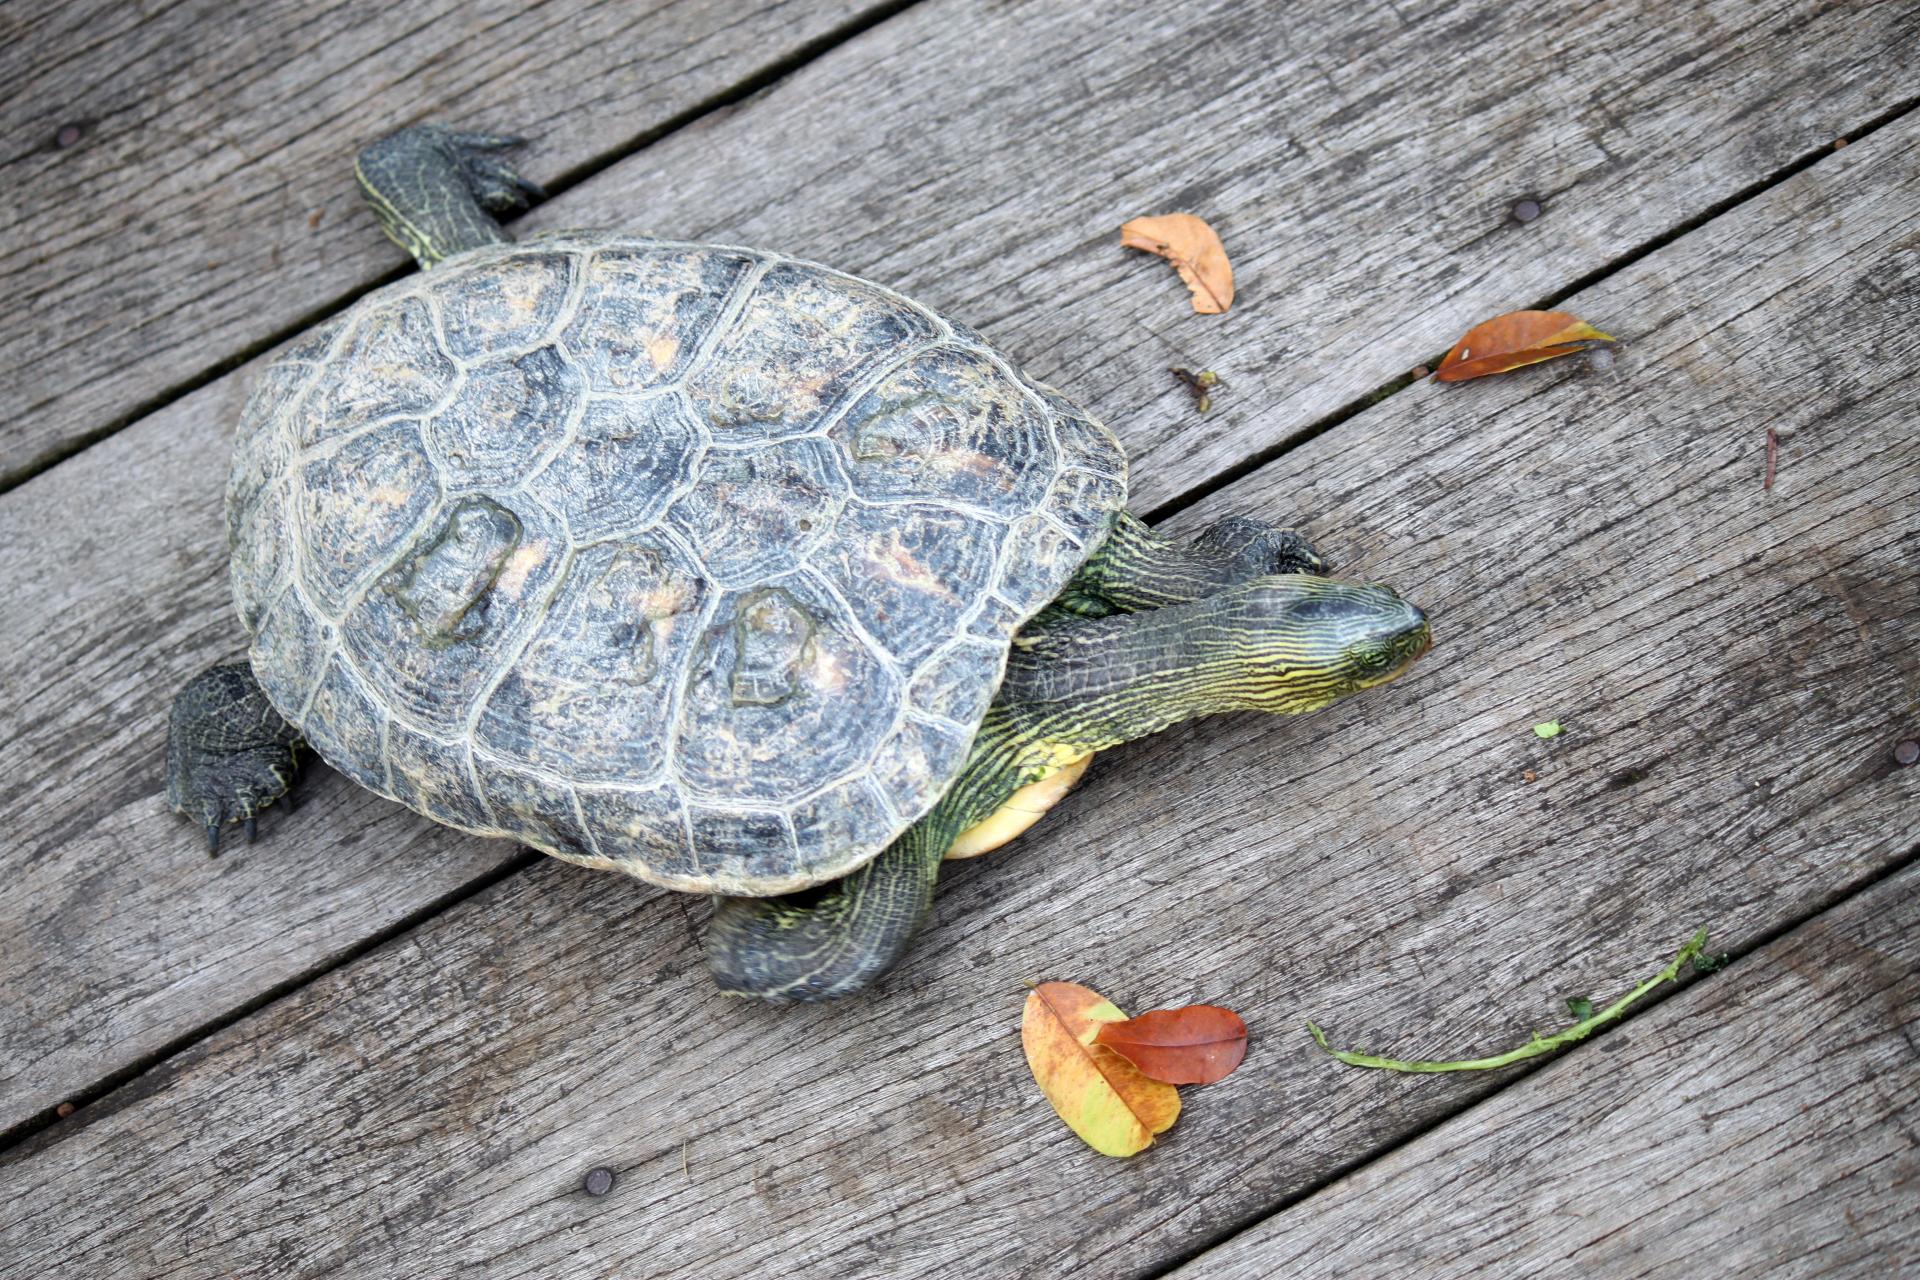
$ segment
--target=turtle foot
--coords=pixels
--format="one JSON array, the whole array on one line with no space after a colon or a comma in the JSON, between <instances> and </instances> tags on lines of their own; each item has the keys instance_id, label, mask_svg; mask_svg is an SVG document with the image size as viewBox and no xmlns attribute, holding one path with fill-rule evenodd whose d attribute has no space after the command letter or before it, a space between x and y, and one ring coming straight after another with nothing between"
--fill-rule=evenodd
<instances>
[{"instance_id":1,"label":"turtle foot","mask_svg":"<svg viewBox=\"0 0 1920 1280\"><path fill-rule=\"evenodd\" d=\"M217 854L223 827L240 822L249 843L257 837L257 814L289 791L295 774L300 734L272 706L245 663L214 666L190 681L174 699L169 725L167 798L170 808L203 824L210 854Z\"/></svg>"},{"instance_id":2,"label":"turtle foot","mask_svg":"<svg viewBox=\"0 0 1920 1280\"><path fill-rule=\"evenodd\" d=\"M359 154L355 171L370 207L386 234L427 268L459 252L509 239L494 219L526 207L531 198L544 195L543 189L520 174L498 154L522 142L515 136L455 130L435 123L404 128L367 146Z\"/></svg>"},{"instance_id":3,"label":"turtle foot","mask_svg":"<svg viewBox=\"0 0 1920 1280\"><path fill-rule=\"evenodd\" d=\"M1247 515L1232 515L1217 521L1200 532L1194 539L1195 547L1231 558L1236 564L1235 581L1243 581L1272 574L1303 573L1325 576L1329 567L1307 538L1296 530L1276 526L1267 521Z\"/></svg>"},{"instance_id":4,"label":"turtle foot","mask_svg":"<svg viewBox=\"0 0 1920 1280\"><path fill-rule=\"evenodd\" d=\"M421 126L457 165L475 202L492 214L508 214L525 208L531 199L544 198L546 193L540 185L524 177L496 153L523 145L526 139L517 136L453 130L440 126Z\"/></svg>"}]
</instances>

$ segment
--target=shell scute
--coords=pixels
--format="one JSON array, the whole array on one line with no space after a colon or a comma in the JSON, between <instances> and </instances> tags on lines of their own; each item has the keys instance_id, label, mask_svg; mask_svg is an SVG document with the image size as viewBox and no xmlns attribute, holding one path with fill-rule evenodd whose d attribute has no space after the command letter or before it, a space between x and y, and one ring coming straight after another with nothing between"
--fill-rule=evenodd
<instances>
[{"instance_id":1,"label":"shell scute","mask_svg":"<svg viewBox=\"0 0 1920 1280\"><path fill-rule=\"evenodd\" d=\"M357 585L404 542L439 502L438 475L427 453L418 423L402 421L350 438L334 450L312 458L301 469L299 490L300 520L304 539L300 573L307 590L327 613L337 618L346 608Z\"/></svg>"},{"instance_id":2,"label":"shell scute","mask_svg":"<svg viewBox=\"0 0 1920 1280\"><path fill-rule=\"evenodd\" d=\"M667 511L667 521L691 546L714 583L725 587L744 586L768 580L798 567L833 531L836 514L845 501L830 444L817 438L785 441L747 450L715 450L708 453L694 485Z\"/></svg>"},{"instance_id":3,"label":"shell scute","mask_svg":"<svg viewBox=\"0 0 1920 1280\"><path fill-rule=\"evenodd\" d=\"M572 788L492 759L485 751L475 750L472 760L475 778L495 821L505 832L524 843L575 859L592 856L592 848L575 808Z\"/></svg>"},{"instance_id":4,"label":"shell scute","mask_svg":"<svg viewBox=\"0 0 1920 1280\"><path fill-rule=\"evenodd\" d=\"M962 510L926 503L877 506L855 502L834 525L830 541L812 559L816 567L836 587L868 632L886 647L903 669L914 670L937 648L957 632L977 604L973 585L992 574L1007 528Z\"/></svg>"},{"instance_id":5,"label":"shell scute","mask_svg":"<svg viewBox=\"0 0 1920 1280\"><path fill-rule=\"evenodd\" d=\"M336 766L361 785L383 791L387 785L384 737L389 717L357 679L342 656L336 653L327 663L326 672L314 694L307 732L309 745L329 760L343 762Z\"/></svg>"},{"instance_id":6,"label":"shell scute","mask_svg":"<svg viewBox=\"0 0 1920 1280\"><path fill-rule=\"evenodd\" d=\"M491 830L493 819L475 784L469 766L469 747L463 742L451 742L414 731L397 718L388 723L385 751L390 787L384 793L419 812L451 826L469 830Z\"/></svg>"},{"instance_id":7,"label":"shell scute","mask_svg":"<svg viewBox=\"0 0 1920 1280\"><path fill-rule=\"evenodd\" d=\"M336 630L303 595L297 583L290 583L265 610L248 653L256 678L280 714L295 724L302 724L312 693L321 679L337 638Z\"/></svg>"},{"instance_id":8,"label":"shell scute","mask_svg":"<svg viewBox=\"0 0 1920 1280\"><path fill-rule=\"evenodd\" d=\"M678 788L670 784L643 787L581 783L574 790L586 822L600 850L599 859L588 864L632 871L645 867L649 879L687 889L701 888L704 875L697 849L689 843L686 804Z\"/></svg>"},{"instance_id":9,"label":"shell scute","mask_svg":"<svg viewBox=\"0 0 1920 1280\"><path fill-rule=\"evenodd\" d=\"M589 397L569 447L560 451L528 483L532 493L563 516L576 543L586 543L646 528L658 520L672 503L688 491L704 448L704 438L678 392L649 396Z\"/></svg>"},{"instance_id":10,"label":"shell scute","mask_svg":"<svg viewBox=\"0 0 1920 1280\"><path fill-rule=\"evenodd\" d=\"M800 858L790 820L782 813L734 807L718 808L689 803L688 812L692 849L708 853L708 861L720 868L707 873L724 877L741 876L744 881L790 879Z\"/></svg>"},{"instance_id":11,"label":"shell scute","mask_svg":"<svg viewBox=\"0 0 1920 1280\"><path fill-rule=\"evenodd\" d=\"M689 396L718 443L732 444L802 435L818 429L871 370L914 346L931 340L938 334L931 316L874 286L795 263L782 263L765 271L741 311L688 382Z\"/></svg>"},{"instance_id":12,"label":"shell scute","mask_svg":"<svg viewBox=\"0 0 1920 1280\"><path fill-rule=\"evenodd\" d=\"M447 351L462 363L483 360L517 349L529 348L548 342L560 317L571 285L573 256L564 252L524 252L483 265L467 273L460 289L438 295Z\"/></svg>"},{"instance_id":13,"label":"shell scute","mask_svg":"<svg viewBox=\"0 0 1920 1280\"><path fill-rule=\"evenodd\" d=\"M581 302L562 339L585 371L589 387L596 392L631 393L668 385L680 379L727 307L728 300L759 263L759 256L737 250L679 245L608 246L591 253L584 269Z\"/></svg>"},{"instance_id":14,"label":"shell scute","mask_svg":"<svg viewBox=\"0 0 1920 1280\"><path fill-rule=\"evenodd\" d=\"M570 555L563 534L542 511L523 502L514 508L493 497L470 496L450 505L369 589L342 623L343 642L388 705L421 729L442 734L464 734L475 699L496 671L500 651L514 645L543 616L539 606Z\"/></svg>"},{"instance_id":15,"label":"shell scute","mask_svg":"<svg viewBox=\"0 0 1920 1280\"><path fill-rule=\"evenodd\" d=\"M864 766L886 731L898 699L897 678L869 647L838 601L797 574L773 584L730 593L721 600L691 661L674 740L675 771L690 796L698 800L786 805L812 792L821 782Z\"/></svg>"},{"instance_id":16,"label":"shell scute","mask_svg":"<svg viewBox=\"0 0 1920 1280\"><path fill-rule=\"evenodd\" d=\"M526 352L480 361L466 371L454 396L427 422L431 439L446 467L450 489L481 489L512 487L545 457L557 451L573 426L584 399L584 381L579 370L564 357L558 347L550 344Z\"/></svg>"},{"instance_id":17,"label":"shell scute","mask_svg":"<svg viewBox=\"0 0 1920 1280\"><path fill-rule=\"evenodd\" d=\"M988 512L1016 514L1033 509L1056 472L1056 450L1043 413L1001 365L983 352L947 346L918 355L885 376L853 405L831 433L847 455L852 486L861 497L874 501L909 500L966 504Z\"/></svg>"},{"instance_id":18,"label":"shell scute","mask_svg":"<svg viewBox=\"0 0 1920 1280\"><path fill-rule=\"evenodd\" d=\"M425 415L452 389L459 370L442 348L431 311L423 298L409 296L372 306L354 316L348 330L328 358L325 369L291 411L291 427L298 447L308 448L386 419Z\"/></svg>"},{"instance_id":19,"label":"shell scute","mask_svg":"<svg viewBox=\"0 0 1920 1280\"><path fill-rule=\"evenodd\" d=\"M531 639L490 696L476 725L476 740L486 751L583 781L633 783L661 775L666 765L673 698L690 651L698 640L699 622L712 587L672 543L637 540L600 544L577 553L565 589L556 598Z\"/></svg>"}]
</instances>

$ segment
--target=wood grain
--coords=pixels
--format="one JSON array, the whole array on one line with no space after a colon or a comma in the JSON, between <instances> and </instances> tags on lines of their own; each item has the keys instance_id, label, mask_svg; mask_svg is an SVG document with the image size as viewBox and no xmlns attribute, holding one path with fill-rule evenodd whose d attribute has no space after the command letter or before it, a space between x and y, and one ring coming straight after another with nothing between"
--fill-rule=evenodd
<instances>
[{"instance_id":1,"label":"wood grain","mask_svg":"<svg viewBox=\"0 0 1920 1280\"><path fill-rule=\"evenodd\" d=\"M1855 126L1896 85L1897 34L1920 18L1898 4L1813 15L1733 5L1672 20L1605 7L1507 22L1500 60L1468 49L1497 10L1396 11L1393 7L1281 10L1216 3L1143 32L1074 6L919 6L736 108L674 135L556 200L531 223L608 221L781 246L897 281L962 318L980 318L1036 369L1112 417L1135 458L1135 488L1147 506L1205 482L1448 343L1470 322L1564 283L1759 179L1810 141ZM160 800L165 707L188 674L240 647L224 583L218 504L231 432L258 361L179 400L0 500L0 558L10 576L0 642L12 697L0 705L0 973L0 1127L20 1122L346 954L515 858L514 850L438 831L325 775L296 819L271 823L268 842L209 868ZM1119 221L1165 202L1206 208L1237 255L1241 297L1227 317L1196 317L1164 263L1116 248ZM1212 363L1229 377L1214 417L1198 418L1165 365ZM1551 191L1551 215L1523 229L1504 222L1505 191ZM1538 107L1561 84L1592 84L1598 106ZM1259 497L1266 515L1314 514L1307 494ZM1175 76L1162 51L1192 45L1200 62ZM1193 788L1170 780L1159 801L1173 805ZM1180 345L1161 344L1146 331L1171 325Z\"/></svg>"},{"instance_id":2,"label":"wood grain","mask_svg":"<svg viewBox=\"0 0 1920 1280\"><path fill-rule=\"evenodd\" d=\"M525 158L528 175L544 183L596 162L884 4L839 0L610 4L581 0L385 3L380 0L198 0L160 5L24 0L0 15L0 290L12 303L0 339L0 484L27 473L171 392L357 293L407 260L377 234L352 181L352 151L387 130L428 117L538 135L541 146Z\"/></svg>"},{"instance_id":3,"label":"wood grain","mask_svg":"<svg viewBox=\"0 0 1920 1280\"><path fill-rule=\"evenodd\" d=\"M1885 319L1920 297L1920 118L1905 118L1570 299L1567 307L1627 339L1610 372L1569 361L1456 387L1423 383L1320 435L1181 517L1302 504L1345 572L1397 582L1435 617L1436 647L1406 679L1308 720L1210 720L1117 752L1030 837L952 871L933 928L877 994L828 1008L774 1009L714 996L698 960L696 903L542 861L205 1040L25 1146L0 1171L0 1247L23 1264L164 1266L169 1275L450 1272L750 1275L1148 1274L1483 1096L1508 1078L1399 1078L1335 1067L1297 1029L1313 1016L1338 1040L1430 1057L1504 1047L1555 1016L1567 994L1607 992L1644 973L1703 921L1739 949L1873 882L1920 843L1920 769L1896 769L1890 751L1920 715L1920 534L1910 378L1920 336ZM1063 1129L1027 1077L1016 1034L1025 981L1085 980L1125 1007L1230 1002L1256 1036L1246 1063L1228 1082L1191 1093L1180 1124L1141 1158L1103 1161ZM1783 439L1776 487L1761 488L1766 426ZM585 1196L580 1178L598 1164L619 1174L611 1195ZM1527 728L1547 717L1567 727L1549 742Z\"/></svg>"},{"instance_id":4,"label":"wood grain","mask_svg":"<svg viewBox=\"0 0 1920 1280\"><path fill-rule=\"evenodd\" d=\"M1911 1208L1920 1165L1912 1123L1920 1089L1914 1034L1920 1023L1920 871L1910 868L1823 914L1634 1023L1628 1031L1591 1044L1175 1270L1173 1280L1263 1280L1271 1276L1360 1274L1447 1277L1501 1275L1636 1278L1691 1274L1734 1280L1909 1274L1920 1267L1920 1229Z\"/></svg>"}]
</instances>

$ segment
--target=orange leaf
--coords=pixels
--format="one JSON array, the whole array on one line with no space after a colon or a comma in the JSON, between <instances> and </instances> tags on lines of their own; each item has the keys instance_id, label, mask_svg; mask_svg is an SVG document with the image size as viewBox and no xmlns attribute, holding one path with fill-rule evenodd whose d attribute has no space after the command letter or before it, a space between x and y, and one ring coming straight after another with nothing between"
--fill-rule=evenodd
<instances>
[{"instance_id":1,"label":"orange leaf","mask_svg":"<svg viewBox=\"0 0 1920 1280\"><path fill-rule=\"evenodd\" d=\"M1220 1006L1198 1005L1172 1010L1155 1010L1123 1022L1103 1025L1097 1029L1095 1043L1110 1047L1130 1061L1149 1078L1173 1084L1206 1084L1218 1081L1235 1071L1245 1056L1248 1032L1244 1022L1237 1014Z\"/></svg>"},{"instance_id":2,"label":"orange leaf","mask_svg":"<svg viewBox=\"0 0 1920 1280\"><path fill-rule=\"evenodd\" d=\"M1135 218L1121 227L1122 246L1154 253L1169 259L1191 291L1193 309L1200 314L1220 314L1228 310L1234 297L1232 268L1219 237L1206 222L1193 214L1177 213L1159 216Z\"/></svg>"},{"instance_id":3,"label":"orange leaf","mask_svg":"<svg viewBox=\"0 0 1920 1280\"><path fill-rule=\"evenodd\" d=\"M1473 327L1448 353L1435 375L1440 381L1459 381L1502 372L1583 350L1582 342L1615 340L1569 313L1526 310L1508 313Z\"/></svg>"},{"instance_id":4,"label":"orange leaf","mask_svg":"<svg viewBox=\"0 0 1920 1280\"><path fill-rule=\"evenodd\" d=\"M1170 1085L1150 1080L1122 1056L1093 1041L1102 1024L1124 1022L1125 1015L1094 991L1075 983L1049 982L1038 985L1026 1000L1021 1037L1031 1071L1054 1109L1076 1134L1104 1155L1131 1156L1151 1144L1154 1136L1172 1125L1181 1107L1177 1091Z\"/></svg>"}]
</instances>

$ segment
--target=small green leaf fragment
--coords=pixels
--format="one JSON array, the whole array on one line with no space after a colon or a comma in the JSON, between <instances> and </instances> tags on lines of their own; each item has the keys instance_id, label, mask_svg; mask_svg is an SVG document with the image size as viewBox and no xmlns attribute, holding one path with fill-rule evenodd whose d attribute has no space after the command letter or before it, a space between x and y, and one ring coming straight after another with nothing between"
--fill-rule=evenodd
<instances>
[{"instance_id":1,"label":"small green leaf fragment","mask_svg":"<svg viewBox=\"0 0 1920 1280\"><path fill-rule=\"evenodd\" d=\"M1562 732L1562 725L1557 721L1540 722L1533 725L1533 733L1542 740L1554 738Z\"/></svg>"},{"instance_id":2,"label":"small green leaf fragment","mask_svg":"<svg viewBox=\"0 0 1920 1280\"><path fill-rule=\"evenodd\" d=\"M1593 1013L1592 1003L1589 997L1580 996L1569 998L1566 1002L1570 1012L1576 1021L1583 1021L1591 1017Z\"/></svg>"}]
</instances>

